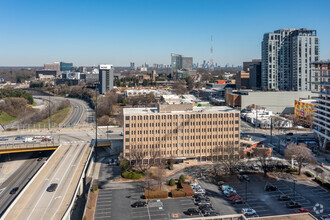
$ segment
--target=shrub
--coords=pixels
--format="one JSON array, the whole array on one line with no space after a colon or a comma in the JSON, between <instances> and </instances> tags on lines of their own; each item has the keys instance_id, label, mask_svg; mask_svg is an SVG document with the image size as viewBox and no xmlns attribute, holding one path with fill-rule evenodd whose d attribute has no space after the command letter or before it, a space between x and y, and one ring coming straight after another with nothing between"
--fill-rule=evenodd
<instances>
[{"instance_id":1,"label":"shrub","mask_svg":"<svg viewBox=\"0 0 330 220\"><path fill-rule=\"evenodd\" d=\"M308 171L305 171L305 175L309 177L312 177L313 179L314 176L315 175Z\"/></svg>"},{"instance_id":2,"label":"shrub","mask_svg":"<svg viewBox=\"0 0 330 220\"><path fill-rule=\"evenodd\" d=\"M186 183L181 183L182 190L186 193L186 196L193 196L194 194L192 187L188 184Z\"/></svg>"},{"instance_id":3,"label":"shrub","mask_svg":"<svg viewBox=\"0 0 330 220\"><path fill-rule=\"evenodd\" d=\"M169 185L172 186L176 185L175 184L175 180L174 179L170 179L169 181Z\"/></svg>"},{"instance_id":4,"label":"shrub","mask_svg":"<svg viewBox=\"0 0 330 220\"><path fill-rule=\"evenodd\" d=\"M180 190L176 189L178 190L173 190L172 189L171 194L173 198L180 197L185 197L186 195L186 193L184 191Z\"/></svg>"},{"instance_id":5,"label":"shrub","mask_svg":"<svg viewBox=\"0 0 330 220\"><path fill-rule=\"evenodd\" d=\"M92 192L94 192L98 190L98 185L93 185L92 188Z\"/></svg>"},{"instance_id":6,"label":"shrub","mask_svg":"<svg viewBox=\"0 0 330 220\"><path fill-rule=\"evenodd\" d=\"M145 191L145 193L144 194L146 199L152 199L167 198L168 196L168 192L166 191Z\"/></svg>"},{"instance_id":7,"label":"shrub","mask_svg":"<svg viewBox=\"0 0 330 220\"><path fill-rule=\"evenodd\" d=\"M169 170L173 170L174 169L173 164L169 164L168 168Z\"/></svg>"},{"instance_id":8,"label":"shrub","mask_svg":"<svg viewBox=\"0 0 330 220\"><path fill-rule=\"evenodd\" d=\"M124 159L120 162L119 168L120 166L121 173L122 173L128 170L129 166L129 164L128 160Z\"/></svg>"},{"instance_id":9,"label":"shrub","mask_svg":"<svg viewBox=\"0 0 330 220\"><path fill-rule=\"evenodd\" d=\"M285 172L288 173L298 172L298 169L295 167L291 168L290 166L289 168L287 168Z\"/></svg>"},{"instance_id":10,"label":"shrub","mask_svg":"<svg viewBox=\"0 0 330 220\"><path fill-rule=\"evenodd\" d=\"M122 178L123 177L127 179L139 179L143 177L143 175L139 173L135 172L131 170L126 170L128 171L124 171L122 174Z\"/></svg>"},{"instance_id":11,"label":"shrub","mask_svg":"<svg viewBox=\"0 0 330 220\"><path fill-rule=\"evenodd\" d=\"M179 180L181 183L185 182L185 177L182 173L182 175L180 175Z\"/></svg>"}]
</instances>

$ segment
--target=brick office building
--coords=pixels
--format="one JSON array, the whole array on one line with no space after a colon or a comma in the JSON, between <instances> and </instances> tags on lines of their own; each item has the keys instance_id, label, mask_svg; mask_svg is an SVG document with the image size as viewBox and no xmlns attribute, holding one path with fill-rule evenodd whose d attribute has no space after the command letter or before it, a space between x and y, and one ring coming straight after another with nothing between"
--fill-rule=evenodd
<instances>
[{"instance_id":1,"label":"brick office building","mask_svg":"<svg viewBox=\"0 0 330 220\"><path fill-rule=\"evenodd\" d=\"M225 106L211 107L197 107L190 104L159 104L157 108L127 108L123 110L123 115L124 124L123 133L124 137L123 146L123 157L134 163L139 159L144 163L148 163L152 160L167 159L181 160L190 159L196 159L201 161L226 159L230 157L238 157L240 134L240 112L234 109Z\"/></svg>"}]
</instances>

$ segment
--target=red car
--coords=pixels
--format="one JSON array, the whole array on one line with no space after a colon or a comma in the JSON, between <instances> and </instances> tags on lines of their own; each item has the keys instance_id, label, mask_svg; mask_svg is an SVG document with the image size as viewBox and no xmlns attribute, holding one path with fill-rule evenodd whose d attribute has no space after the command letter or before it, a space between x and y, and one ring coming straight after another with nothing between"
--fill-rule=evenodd
<instances>
[{"instance_id":1,"label":"red car","mask_svg":"<svg viewBox=\"0 0 330 220\"><path fill-rule=\"evenodd\" d=\"M234 200L242 200L242 199L239 195L236 195L229 197L229 200L233 201Z\"/></svg>"},{"instance_id":2,"label":"red car","mask_svg":"<svg viewBox=\"0 0 330 220\"><path fill-rule=\"evenodd\" d=\"M299 208L298 211L294 211L294 213L311 213L311 211L309 209Z\"/></svg>"},{"instance_id":3,"label":"red car","mask_svg":"<svg viewBox=\"0 0 330 220\"><path fill-rule=\"evenodd\" d=\"M53 140L49 138L48 138L44 138L43 137L42 142L48 142Z\"/></svg>"}]
</instances>

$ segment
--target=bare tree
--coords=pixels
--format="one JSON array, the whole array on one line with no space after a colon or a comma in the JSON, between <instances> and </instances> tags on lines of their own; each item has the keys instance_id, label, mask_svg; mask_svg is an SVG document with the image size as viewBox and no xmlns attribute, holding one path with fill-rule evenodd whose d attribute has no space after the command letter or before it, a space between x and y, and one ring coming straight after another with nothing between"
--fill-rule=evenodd
<instances>
[{"instance_id":1,"label":"bare tree","mask_svg":"<svg viewBox=\"0 0 330 220\"><path fill-rule=\"evenodd\" d=\"M230 175L234 174L235 171L240 164L241 161L239 156L237 153L236 155L233 147L231 147L226 146L222 149L228 154L226 156L225 154L223 160L218 161L224 166L226 173L229 173ZM217 152L219 153L222 151L218 150L220 148L218 148L217 147Z\"/></svg>"},{"instance_id":2,"label":"bare tree","mask_svg":"<svg viewBox=\"0 0 330 220\"><path fill-rule=\"evenodd\" d=\"M179 81L178 81L173 85L172 90L174 92L178 95L180 95L184 94L188 92L188 90L186 86L186 82L185 80L181 80Z\"/></svg>"},{"instance_id":3,"label":"bare tree","mask_svg":"<svg viewBox=\"0 0 330 220\"><path fill-rule=\"evenodd\" d=\"M160 188L159 190L162 190L162 184L165 182L166 178L166 173L165 169L166 167L164 163L160 160L158 164L157 163L157 168L154 178L155 176L155 179Z\"/></svg>"},{"instance_id":4,"label":"bare tree","mask_svg":"<svg viewBox=\"0 0 330 220\"><path fill-rule=\"evenodd\" d=\"M290 160L293 159L294 159L297 161L298 165L298 175L302 174L301 173L301 169L304 164L313 163L317 163L317 161L308 149L306 145L304 144L294 145L296 144L290 143L285 151L285 157Z\"/></svg>"},{"instance_id":5,"label":"bare tree","mask_svg":"<svg viewBox=\"0 0 330 220\"><path fill-rule=\"evenodd\" d=\"M271 166L273 165L273 161L270 159L269 154L269 149L263 148L261 149L255 149L254 153L253 153L258 162L262 169L264 173L265 178L266 177L268 172L269 171Z\"/></svg>"}]
</instances>

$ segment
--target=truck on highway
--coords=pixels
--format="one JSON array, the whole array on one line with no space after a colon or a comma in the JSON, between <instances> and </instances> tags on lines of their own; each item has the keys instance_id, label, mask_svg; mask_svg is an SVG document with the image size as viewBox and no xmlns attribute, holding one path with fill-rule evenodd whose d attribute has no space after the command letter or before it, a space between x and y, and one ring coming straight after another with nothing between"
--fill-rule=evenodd
<instances>
[{"instance_id":1,"label":"truck on highway","mask_svg":"<svg viewBox=\"0 0 330 220\"><path fill-rule=\"evenodd\" d=\"M35 139L32 137L25 137L24 142L35 142Z\"/></svg>"}]
</instances>

